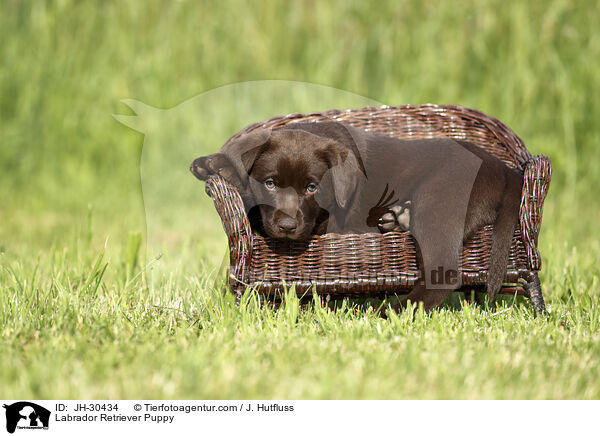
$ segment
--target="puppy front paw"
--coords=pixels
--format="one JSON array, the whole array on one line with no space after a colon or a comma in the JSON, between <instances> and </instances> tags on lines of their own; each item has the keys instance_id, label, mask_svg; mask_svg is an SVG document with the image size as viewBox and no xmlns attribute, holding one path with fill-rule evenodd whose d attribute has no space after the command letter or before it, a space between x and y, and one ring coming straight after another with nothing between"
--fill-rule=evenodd
<instances>
[{"instance_id":1,"label":"puppy front paw","mask_svg":"<svg viewBox=\"0 0 600 436\"><path fill-rule=\"evenodd\" d=\"M384 213L378 221L378 228L382 233L400 231L408 231L410 227L410 201L406 201L401 205L397 205L390 208L388 212Z\"/></svg>"},{"instance_id":2,"label":"puppy front paw","mask_svg":"<svg viewBox=\"0 0 600 436\"><path fill-rule=\"evenodd\" d=\"M190 167L190 171L199 179L205 181L211 176L218 175L224 178L235 185L239 187L241 182L233 165L227 156L222 153L216 153L211 155L198 158L194 160Z\"/></svg>"}]
</instances>

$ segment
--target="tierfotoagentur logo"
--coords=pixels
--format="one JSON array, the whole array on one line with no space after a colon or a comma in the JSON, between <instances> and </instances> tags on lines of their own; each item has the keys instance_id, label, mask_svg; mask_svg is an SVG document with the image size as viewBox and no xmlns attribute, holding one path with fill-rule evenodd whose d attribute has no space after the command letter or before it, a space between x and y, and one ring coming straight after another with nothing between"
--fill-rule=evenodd
<instances>
[{"instance_id":1,"label":"tierfotoagentur logo","mask_svg":"<svg viewBox=\"0 0 600 436\"><path fill-rule=\"evenodd\" d=\"M328 109L334 107L344 108L372 106L379 106L384 103L339 89L305 82L265 80L235 83L203 92L173 107L165 109L154 107L137 100L126 99L122 102L131 109L134 114L115 114L113 118L144 135L140 163L140 175L145 216L145 248L148 263L158 253L163 253L166 260L172 253L181 252L187 245L200 247L201 261L208 270L218 273L223 269L223 259L227 260L225 234L214 229L221 229L221 222L211 200L189 172L190 163L198 156L214 153L233 135L245 126L276 115Z\"/></svg>"},{"instance_id":2,"label":"tierfotoagentur logo","mask_svg":"<svg viewBox=\"0 0 600 436\"><path fill-rule=\"evenodd\" d=\"M42 429L47 430L49 426L50 411L47 409L41 406L31 402L22 401L7 405L2 405L6 410L6 430L10 433L14 433L16 429L25 429L29 430Z\"/></svg>"}]
</instances>

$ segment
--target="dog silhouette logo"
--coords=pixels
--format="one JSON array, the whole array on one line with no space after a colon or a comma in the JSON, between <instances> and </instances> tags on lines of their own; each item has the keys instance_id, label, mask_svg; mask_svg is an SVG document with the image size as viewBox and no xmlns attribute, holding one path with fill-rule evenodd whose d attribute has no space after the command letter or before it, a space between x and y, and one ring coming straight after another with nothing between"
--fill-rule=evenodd
<instances>
[{"instance_id":1,"label":"dog silhouette logo","mask_svg":"<svg viewBox=\"0 0 600 436\"><path fill-rule=\"evenodd\" d=\"M14 433L16 429L48 429L51 412L47 409L34 403L23 401L21 402L17 402L10 405L2 405L6 410L6 428L9 433Z\"/></svg>"}]
</instances>

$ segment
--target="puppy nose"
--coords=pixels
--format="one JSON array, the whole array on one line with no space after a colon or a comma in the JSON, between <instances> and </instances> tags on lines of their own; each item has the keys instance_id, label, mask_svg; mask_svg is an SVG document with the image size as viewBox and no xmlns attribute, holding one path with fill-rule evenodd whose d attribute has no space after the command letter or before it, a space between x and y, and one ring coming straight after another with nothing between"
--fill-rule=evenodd
<instances>
[{"instance_id":1,"label":"puppy nose","mask_svg":"<svg viewBox=\"0 0 600 436\"><path fill-rule=\"evenodd\" d=\"M285 233L291 233L295 231L297 227L297 221L291 218L283 218L278 221L278 226L280 230L281 231Z\"/></svg>"}]
</instances>

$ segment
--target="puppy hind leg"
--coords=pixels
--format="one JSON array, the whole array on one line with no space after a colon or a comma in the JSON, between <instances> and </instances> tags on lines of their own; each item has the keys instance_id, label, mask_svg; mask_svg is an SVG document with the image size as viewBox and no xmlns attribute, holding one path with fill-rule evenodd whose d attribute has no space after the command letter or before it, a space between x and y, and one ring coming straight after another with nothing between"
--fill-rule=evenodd
<instances>
[{"instance_id":1,"label":"puppy hind leg","mask_svg":"<svg viewBox=\"0 0 600 436\"><path fill-rule=\"evenodd\" d=\"M402 305L405 309L407 307L409 302L418 304L422 303L425 312L430 312L445 301L447 298L453 291L452 289L437 289L429 290L425 288L425 286L420 285L412 289L404 301L403 299Z\"/></svg>"},{"instance_id":2,"label":"puppy hind leg","mask_svg":"<svg viewBox=\"0 0 600 436\"><path fill-rule=\"evenodd\" d=\"M418 308L419 304L422 303L424 311L428 313L444 302L453 291L452 289L443 289L427 290L424 285L418 285L410 291L404 300L391 306L391 309L397 313L407 309L409 303L416 303ZM387 307L384 307L381 311L381 315L385 318L387 315Z\"/></svg>"}]
</instances>

